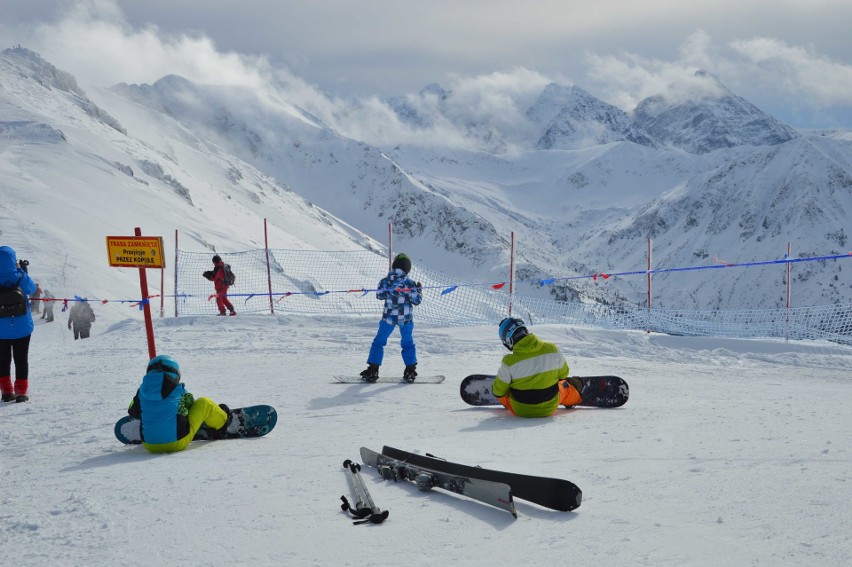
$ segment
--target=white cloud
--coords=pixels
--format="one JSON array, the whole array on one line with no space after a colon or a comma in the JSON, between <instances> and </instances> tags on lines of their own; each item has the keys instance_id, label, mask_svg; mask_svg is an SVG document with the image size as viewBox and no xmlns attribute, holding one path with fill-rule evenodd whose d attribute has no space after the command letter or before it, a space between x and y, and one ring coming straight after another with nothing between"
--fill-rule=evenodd
<instances>
[{"instance_id":1,"label":"white cloud","mask_svg":"<svg viewBox=\"0 0 852 567\"><path fill-rule=\"evenodd\" d=\"M781 101L789 105L817 108L823 105L852 106L852 66L829 59L804 48L790 46L778 39L764 38L733 41L726 45L717 45L706 31L698 30L688 37L680 47L678 57L672 60L648 58L635 53L601 54L589 52L586 58L588 65L587 77L595 86L595 94L629 112L641 99L657 94L678 97L685 93L695 94L695 89L714 88L714 82L693 77L696 70L703 69L718 77L727 88L761 107L777 107Z\"/></svg>"},{"instance_id":2,"label":"white cloud","mask_svg":"<svg viewBox=\"0 0 852 567\"><path fill-rule=\"evenodd\" d=\"M801 47L791 46L780 40L769 38L755 38L731 42L731 47L745 58L749 65L749 71L759 77L765 83L795 96L800 94L815 99L814 102L831 105L852 106L852 65L836 61Z\"/></svg>"}]
</instances>

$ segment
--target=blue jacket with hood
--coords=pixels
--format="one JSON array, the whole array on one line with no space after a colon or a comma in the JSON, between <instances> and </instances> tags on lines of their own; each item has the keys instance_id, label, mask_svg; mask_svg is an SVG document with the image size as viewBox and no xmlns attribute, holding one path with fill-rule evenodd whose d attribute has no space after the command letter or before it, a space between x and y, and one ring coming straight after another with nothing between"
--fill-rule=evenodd
<instances>
[{"instance_id":1,"label":"blue jacket with hood","mask_svg":"<svg viewBox=\"0 0 852 567\"><path fill-rule=\"evenodd\" d=\"M34 293L37 288L36 284L27 273L17 267L17 259L15 251L10 246L0 246L0 287L13 287L19 284L24 295L28 297ZM31 311L30 302L27 301L27 311L24 315L0 319L0 339L18 339L32 334L34 327Z\"/></svg>"},{"instance_id":2,"label":"blue jacket with hood","mask_svg":"<svg viewBox=\"0 0 852 567\"><path fill-rule=\"evenodd\" d=\"M184 400L184 404L191 405L193 397L186 390L184 384L179 382L172 374L153 369L145 375L130 408L129 413L132 417L141 418L142 435L144 443L153 444L161 444L174 442L189 434L189 422L187 416L182 413L181 403L182 397L187 396L190 400Z\"/></svg>"}]
</instances>

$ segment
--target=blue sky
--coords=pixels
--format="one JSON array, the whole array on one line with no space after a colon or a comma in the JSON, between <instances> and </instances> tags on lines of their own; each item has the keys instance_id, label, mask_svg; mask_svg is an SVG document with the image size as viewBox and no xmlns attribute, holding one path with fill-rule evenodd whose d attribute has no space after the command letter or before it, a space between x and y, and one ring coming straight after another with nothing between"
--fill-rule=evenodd
<instances>
[{"instance_id":1,"label":"blue sky","mask_svg":"<svg viewBox=\"0 0 852 567\"><path fill-rule=\"evenodd\" d=\"M415 93L428 83L450 84L462 80L519 83L532 74L541 80L575 84L629 112L641 98L662 92L700 67L718 76L730 89L791 126L852 129L852 42L848 41L852 4L847 0L726 0L685 2L681 0L531 0L527 2L497 0L433 1L345 0L178 0L3 0L2 35L10 45L21 43L86 82L101 85L152 82L170 72L201 81L239 82L259 68L269 69L298 88L332 98L370 98Z\"/></svg>"}]
</instances>

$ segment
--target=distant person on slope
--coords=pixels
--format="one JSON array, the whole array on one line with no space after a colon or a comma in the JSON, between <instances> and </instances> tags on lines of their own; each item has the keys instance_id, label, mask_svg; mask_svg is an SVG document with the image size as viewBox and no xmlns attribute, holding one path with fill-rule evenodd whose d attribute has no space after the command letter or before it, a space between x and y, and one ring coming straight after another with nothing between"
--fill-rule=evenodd
<instances>
[{"instance_id":1,"label":"distant person on slope","mask_svg":"<svg viewBox=\"0 0 852 567\"><path fill-rule=\"evenodd\" d=\"M236 315L234 307L227 297L227 292L229 287L225 282L225 267L224 263L219 255L214 255L212 261L214 265L214 270L206 271L201 275L207 279L214 282L214 288L216 292L216 303L219 311L218 316L226 316L226 307L230 312L231 317Z\"/></svg>"},{"instance_id":2,"label":"distant person on slope","mask_svg":"<svg viewBox=\"0 0 852 567\"><path fill-rule=\"evenodd\" d=\"M40 310L42 291L38 282L36 282L36 291L30 295L31 303L31 312L34 314L39 314Z\"/></svg>"},{"instance_id":3,"label":"distant person on slope","mask_svg":"<svg viewBox=\"0 0 852 567\"><path fill-rule=\"evenodd\" d=\"M402 358L406 366L402 378L408 382L413 382L417 376L416 367L417 363L416 348L413 337L414 324L413 319L413 307L421 303L422 295L422 285L408 277L412 265L409 257L401 253L394 258L391 271L379 282L376 297L384 302L383 318L379 323L378 331L372 343L368 357L368 368L359 374L368 382L375 382L379 376L379 368L382 364L385 346L395 326L399 326L401 338L400 342Z\"/></svg>"},{"instance_id":4,"label":"distant person on slope","mask_svg":"<svg viewBox=\"0 0 852 567\"><path fill-rule=\"evenodd\" d=\"M87 300L83 299L74 303L69 312L68 329L73 329L74 340L89 338L92 324L96 319L95 314L91 306Z\"/></svg>"},{"instance_id":5,"label":"distant person on slope","mask_svg":"<svg viewBox=\"0 0 852 567\"><path fill-rule=\"evenodd\" d=\"M25 267L29 263L22 259L19 269L15 251L10 247L2 246L0 250L0 399L4 402L28 402L28 354L30 341L34 328L30 305L27 298L36 291L36 284L27 273ZM11 379L11 366L14 359L15 375L14 388Z\"/></svg>"},{"instance_id":6,"label":"distant person on slope","mask_svg":"<svg viewBox=\"0 0 852 567\"><path fill-rule=\"evenodd\" d=\"M214 435L227 433L227 427L232 420L230 408L223 404L218 405L210 399L205 397L195 399L182 382L178 362L169 355L158 355L151 359L147 366L146 373L128 409L128 413L132 418L140 419L143 444L148 451L154 453L168 453L181 451L187 447L203 424L215 430Z\"/></svg>"},{"instance_id":7,"label":"distant person on slope","mask_svg":"<svg viewBox=\"0 0 852 567\"><path fill-rule=\"evenodd\" d=\"M543 417L552 415L559 405L572 406L579 404L582 400L579 390L582 386L582 382L579 378L568 377L569 369L567 362L555 344L541 340L529 331L521 319L513 318L506 318L499 324L498 333L502 343L511 353L503 357L501 366L492 385L492 391L504 407L518 417Z\"/></svg>"},{"instance_id":8,"label":"distant person on slope","mask_svg":"<svg viewBox=\"0 0 852 567\"><path fill-rule=\"evenodd\" d=\"M51 292L45 288L43 296L44 308L41 317L42 319L46 319L46 322L50 322L54 321L54 316L53 312L54 308L54 303L53 299L55 299Z\"/></svg>"}]
</instances>

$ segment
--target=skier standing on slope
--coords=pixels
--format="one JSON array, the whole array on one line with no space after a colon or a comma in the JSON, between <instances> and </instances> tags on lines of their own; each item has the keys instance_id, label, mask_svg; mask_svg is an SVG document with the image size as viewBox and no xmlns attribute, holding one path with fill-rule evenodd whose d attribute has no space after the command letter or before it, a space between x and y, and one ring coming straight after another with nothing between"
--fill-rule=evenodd
<instances>
[{"instance_id":1,"label":"skier standing on slope","mask_svg":"<svg viewBox=\"0 0 852 567\"><path fill-rule=\"evenodd\" d=\"M501 366L492 385L492 392L506 408L518 417L543 417L552 415L559 405L572 406L579 404L582 400L579 390L582 386L582 381L577 378L568 377L569 369L567 362L555 344L541 340L535 335L530 333L522 320L515 318L505 318L499 325L498 333L502 343L511 353L503 357Z\"/></svg>"},{"instance_id":2,"label":"skier standing on slope","mask_svg":"<svg viewBox=\"0 0 852 567\"><path fill-rule=\"evenodd\" d=\"M385 346L395 326L399 326L401 337L400 341L402 358L406 366L402 378L408 382L413 382L417 376L416 367L417 363L416 348L413 336L414 325L413 318L413 307L421 303L422 295L422 285L408 277L412 266L410 258L401 252L393 259L391 272L379 282L376 297L380 300L384 300L383 318L379 323L377 333L372 343L368 357L368 368L359 374L368 382L375 382L379 376L379 368L382 364Z\"/></svg>"}]
</instances>

